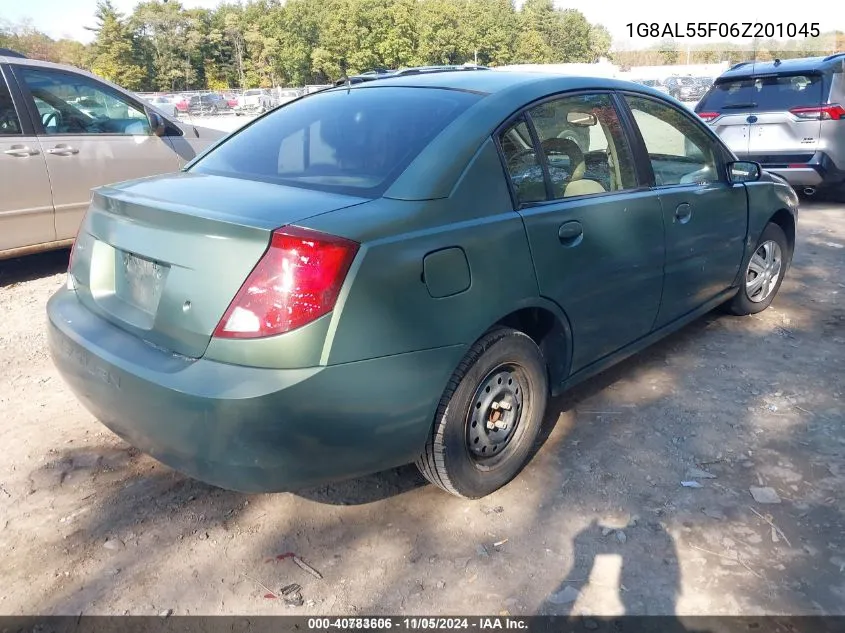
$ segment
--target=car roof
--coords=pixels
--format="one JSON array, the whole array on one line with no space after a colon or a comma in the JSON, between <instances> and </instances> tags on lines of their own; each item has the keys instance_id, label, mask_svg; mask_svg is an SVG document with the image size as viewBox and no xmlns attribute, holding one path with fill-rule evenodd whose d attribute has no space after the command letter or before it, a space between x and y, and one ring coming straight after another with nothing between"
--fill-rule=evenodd
<instances>
[{"instance_id":1,"label":"car roof","mask_svg":"<svg viewBox=\"0 0 845 633\"><path fill-rule=\"evenodd\" d=\"M6 55L0 54L0 63L6 63L29 66L42 67L76 72L92 76L90 73L76 67L63 64L28 58L24 56L10 55ZM7 51L13 54L14 51ZM0 49L5 51L9 49Z\"/></svg>"},{"instance_id":2,"label":"car roof","mask_svg":"<svg viewBox=\"0 0 845 633\"><path fill-rule=\"evenodd\" d=\"M650 96L680 109L684 108L656 89L631 82L601 77L574 76L537 72L491 70L482 72L454 72L428 73L385 78L349 85L327 88L305 99L348 93L396 88L419 88L457 90L482 95L429 143L385 193L385 197L403 200L424 200L448 197L463 169L484 144L492 143L491 133L514 113L539 100L578 90L624 90ZM418 177L425 172L426 178Z\"/></svg>"},{"instance_id":3,"label":"car roof","mask_svg":"<svg viewBox=\"0 0 845 633\"><path fill-rule=\"evenodd\" d=\"M103 78L83 69L74 66L27 58L4 55L0 55L0 64L4 63L13 64L19 66L25 66L50 69L70 72L87 77L95 81L108 86L135 99L140 98L138 94L127 90Z\"/></svg>"},{"instance_id":4,"label":"car roof","mask_svg":"<svg viewBox=\"0 0 845 633\"><path fill-rule=\"evenodd\" d=\"M722 74L718 79L740 77L746 77L754 75L789 73L832 71L838 67L842 68L845 63L845 53L838 53L824 57L811 57L768 61L762 62L747 61L736 64Z\"/></svg>"},{"instance_id":5,"label":"car roof","mask_svg":"<svg viewBox=\"0 0 845 633\"><path fill-rule=\"evenodd\" d=\"M647 92L663 97L662 93L632 82L599 77L573 76L539 72L511 71L492 71L438 72L386 77L356 84L333 87L325 91L335 91L369 89L384 87L434 88L460 90L487 95L510 92L519 93L525 88L530 86L540 92L560 92L582 88L589 89L629 89Z\"/></svg>"}]
</instances>

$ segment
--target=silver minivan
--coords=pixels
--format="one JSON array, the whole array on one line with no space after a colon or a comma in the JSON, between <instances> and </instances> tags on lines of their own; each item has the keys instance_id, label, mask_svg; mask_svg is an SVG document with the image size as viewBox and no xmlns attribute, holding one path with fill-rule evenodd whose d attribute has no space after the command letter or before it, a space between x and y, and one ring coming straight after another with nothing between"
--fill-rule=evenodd
<instances>
[{"instance_id":1,"label":"silver minivan","mask_svg":"<svg viewBox=\"0 0 845 633\"><path fill-rule=\"evenodd\" d=\"M136 95L80 69L26 58L11 51L0 48L0 260L71 245L90 201L92 188L120 181L176 171L223 136L222 132L180 122L168 112L143 101Z\"/></svg>"},{"instance_id":2,"label":"silver minivan","mask_svg":"<svg viewBox=\"0 0 845 633\"><path fill-rule=\"evenodd\" d=\"M761 62L745 62L735 65L721 75L695 107L695 112L706 121L740 159L756 161L767 170L783 177L798 191L811 196L817 189L838 189L837 193L845 194L845 52L829 56Z\"/></svg>"}]
</instances>

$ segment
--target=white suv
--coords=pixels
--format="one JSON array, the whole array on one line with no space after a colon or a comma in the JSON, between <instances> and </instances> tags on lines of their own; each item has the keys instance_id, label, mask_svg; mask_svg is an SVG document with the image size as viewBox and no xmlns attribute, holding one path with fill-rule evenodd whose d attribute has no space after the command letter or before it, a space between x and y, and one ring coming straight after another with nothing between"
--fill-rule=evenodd
<instances>
[{"instance_id":1,"label":"white suv","mask_svg":"<svg viewBox=\"0 0 845 633\"><path fill-rule=\"evenodd\" d=\"M72 243L91 198L91 189L106 184L156 174L176 172L225 133L177 122L172 115L144 102L134 94L80 69L26 58L11 51L0 49L0 213L0 259L68 246Z\"/></svg>"}]
</instances>

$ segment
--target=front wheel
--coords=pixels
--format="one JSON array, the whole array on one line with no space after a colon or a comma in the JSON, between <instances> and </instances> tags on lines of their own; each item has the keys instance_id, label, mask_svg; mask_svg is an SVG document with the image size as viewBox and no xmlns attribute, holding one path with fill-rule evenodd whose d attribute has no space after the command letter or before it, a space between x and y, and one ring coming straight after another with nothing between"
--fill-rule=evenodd
<instances>
[{"instance_id":1,"label":"front wheel","mask_svg":"<svg viewBox=\"0 0 845 633\"><path fill-rule=\"evenodd\" d=\"M534 341L522 332L507 328L495 328L473 345L453 375L440 401L431 434L416 464L426 479L449 493L466 498L478 498L488 495L506 484L518 474L530 457L542 423L548 397L547 367L541 353Z\"/></svg>"},{"instance_id":2,"label":"front wheel","mask_svg":"<svg viewBox=\"0 0 845 633\"><path fill-rule=\"evenodd\" d=\"M777 224L769 223L764 230L745 271L739 291L732 301L728 304L729 311L736 315L742 316L759 313L769 307L778 291L790 262L792 254L788 241L782 229Z\"/></svg>"}]
</instances>

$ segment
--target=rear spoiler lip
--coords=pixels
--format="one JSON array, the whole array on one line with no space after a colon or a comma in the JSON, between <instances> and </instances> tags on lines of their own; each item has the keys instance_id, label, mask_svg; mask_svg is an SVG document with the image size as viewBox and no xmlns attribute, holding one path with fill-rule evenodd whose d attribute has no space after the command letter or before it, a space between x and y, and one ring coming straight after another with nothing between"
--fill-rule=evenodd
<instances>
[{"instance_id":1,"label":"rear spoiler lip","mask_svg":"<svg viewBox=\"0 0 845 633\"><path fill-rule=\"evenodd\" d=\"M728 83L733 83L737 81L742 81L752 79L778 77L801 76L813 75L820 76L824 74L821 70L815 70L797 71L786 70L781 72L774 72L752 73L740 75L734 75L727 77L718 77L714 82L713 86Z\"/></svg>"}]
</instances>

